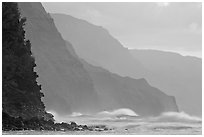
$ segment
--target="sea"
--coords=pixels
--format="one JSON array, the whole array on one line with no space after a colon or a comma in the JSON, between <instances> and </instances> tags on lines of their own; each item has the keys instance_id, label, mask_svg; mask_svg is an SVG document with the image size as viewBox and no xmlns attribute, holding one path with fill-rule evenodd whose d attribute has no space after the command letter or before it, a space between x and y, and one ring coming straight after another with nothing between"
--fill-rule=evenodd
<instances>
[{"instance_id":1,"label":"sea","mask_svg":"<svg viewBox=\"0 0 204 137\"><path fill-rule=\"evenodd\" d=\"M184 112L165 112L158 116L147 116L149 117L140 116L130 109L126 108L123 108L110 111L103 111L96 114L84 114L77 112L75 112L70 115L65 116L61 117L56 112L50 111L54 116L56 122L69 122L73 121L81 125L93 126L98 125L103 125L107 126L110 130L104 131L65 131L67 132L59 131L15 131L3 132L4 135L8 134L23 135L27 134L28 135L81 135L136 135L202 135L202 118L194 116L189 115Z\"/></svg>"}]
</instances>

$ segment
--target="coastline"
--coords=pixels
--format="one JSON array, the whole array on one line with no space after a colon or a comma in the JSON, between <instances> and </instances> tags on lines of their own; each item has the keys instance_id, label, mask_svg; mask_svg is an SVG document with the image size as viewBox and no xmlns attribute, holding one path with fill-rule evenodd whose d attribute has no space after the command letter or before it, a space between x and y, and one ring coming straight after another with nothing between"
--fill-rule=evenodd
<instances>
[{"instance_id":1,"label":"coastline","mask_svg":"<svg viewBox=\"0 0 204 137\"><path fill-rule=\"evenodd\" d=\"M143 132L139 131L136 129L133 129L129 130L116 130L98 131L64 131L36 131L32 130L22 131L4 131L3 130L2 135L190 135L202 135L202 131L190 133L185 131L186 130L178 131L171 131L165 132L160 131L154 132L156 131L148 132Z\"/></svg>"}]
</instances>

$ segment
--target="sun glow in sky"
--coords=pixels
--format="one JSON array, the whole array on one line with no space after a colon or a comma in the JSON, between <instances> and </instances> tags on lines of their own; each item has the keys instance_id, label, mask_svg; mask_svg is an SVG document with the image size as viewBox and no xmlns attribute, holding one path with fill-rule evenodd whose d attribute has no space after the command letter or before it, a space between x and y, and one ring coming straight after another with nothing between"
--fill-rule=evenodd
<instances>
[{"instance_id":1,"label":"sun glow in sky","mask_svg":"<svg viewBox=\"0 0 204 137\"><path fill-rule=\"evenodd\" d=\"M157 2L157 5L161 7L165 7L169 6L169 2Z\"/></svg>"}]
</instances>

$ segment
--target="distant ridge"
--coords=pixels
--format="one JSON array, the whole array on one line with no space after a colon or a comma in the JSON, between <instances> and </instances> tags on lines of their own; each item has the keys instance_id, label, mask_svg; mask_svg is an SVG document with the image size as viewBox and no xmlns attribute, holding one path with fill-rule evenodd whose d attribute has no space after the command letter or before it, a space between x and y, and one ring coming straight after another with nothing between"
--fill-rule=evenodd
<instances>
[{"instance_id":1,"label":"distant ridge","mask_svg":"<svg viewBox=\"0 0 204 137\"><path fill-rule=\"evenodd\" d=\"M132 76L135 78L143 78L145 73L147 72L140 62L133 58L131 54L130 55L128 49L123 47L123 46L118 40L111 36L107 30L100 26L93 25L84 20L78 19L68 15L60 14L51 14L54 20L56 26L61 33L63 38L71 43L72 43L73 47L77 54L79 56L84 59L89 63L93 65L97 65L102 67L114 73L116 73L122 76Z\"/></svg>"},{"instance_id":2,"label":"distant ridge","mask_svg":"<svg viewBox=\"0 0 204 137\"><path fill-rule=\"evenodd\" d=\"M190 57L199 59L203 59L200 57L189 55L183 55L177 52L164 50L150 49L142 49L132 48L130 49L128 48L129 51L135 51L133 50L140 51L145 51L154 52L156 55L156 53L165 54L171 54L178 55L184 57Z\"/></svg>"},{"instance_id":3,"label":"distant ridge","mask_svg":"<svg viewBox=\"0 0 204 137\"><path fill-rule=\"evenodd\" d=\"M197 57L185 56L183 56L179 54L171 52L167 52L155 50L138 50L134 49L136 50L129 50L132 55L138 60L147 68L152 72L152 76L149 76L148 79L150 83L154 83L155 86L158 87L167 93L176 97L179 108L191 114L197 115L201 116L202 112L202 59ZM152 78L157 78L157 81ZM168 90L168 89L172 89L173 90Z\"/></svg>"},{"instance_id":4,"label":"distant ridge","mask_svg":"<svg viewBox=\"0 0 204 137\"><path fill-rule=\"evenodd\" d=\"M85 69L87 70L93 81L95 89L98 92L100 105L101 105L103 109L107 110L111 110L123 108L128 108L133 110L138 114L143 116L154 115L158 115L162 112L167 112L171 111L175 112L179 111L176 102L175 97L166 95L158 89L151 86L148 83L144 78L139 79L135 79L128 77L122 77L116 74L110 72L100 67L94 66L88 63L84 60L79 58L83 64ZM67 47L72 55L78 58L72 46L69 45L69 42L67 42Z\"/></svg>"}]
</instances>

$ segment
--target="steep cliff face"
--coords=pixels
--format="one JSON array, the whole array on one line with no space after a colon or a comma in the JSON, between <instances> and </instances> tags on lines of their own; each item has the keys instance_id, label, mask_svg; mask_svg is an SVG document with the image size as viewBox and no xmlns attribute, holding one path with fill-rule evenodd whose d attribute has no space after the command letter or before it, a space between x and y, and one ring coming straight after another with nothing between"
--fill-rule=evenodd
<instances>
[{"instance_id":1,"label":"steep cliff face","mask_svg":"<svg viewBox=\"0 0 204 137\"><path fill-rule=\"evenodd\" d=\"M148 81L153 85L160 88L162 91L166 91L167 94L170 94L175 96L177 100L178 107L186 112L192 114L201 116L202 114L202 60L199 58L187 56L186 57L175 53L159 51L155 50L130 50L130 54L131 53L133 57L137 58L142 64L152 72L151 75L147 76Z\"/></svg>"},{"instance_id":2,"label":"steep cliff face","mask_svg":"<svg viewBox=\"0 0 204 137\"><path fill-rule=\"evenodd\" d=\"M36 70L39 75L38 81L42 86L42 90L45 95L43 100L46 106L46 109L58 112L60 114L66 114L70 113L74 111L83 112L89 112L96 111L98 107L97 104L97 94L95 91L92 81L87 72L83 67L82 63L76 58L70 54L66 47L65 43L60 34L57 30L55 26L52 18L46 12L40 3L18 3L22 16L27 18L27 22L25 26L26 32L26 37L31 40L32 46L32 51L36 61L37 66Z\"/></svg>"},{"instance_id":3,"label":"steep cliff face","mask_svg":"<svg viewBox=\"0 0 204 137\"><path fill-rule=\"evenodd\" d=\"M8 117L13 117L13 119L20 117L19 119L30 119L34 117L41 118L45 116L46 114L44 105L41 99L43 95L40 90L40 86L36 81L37 75L34 71L34 67L36 66L35 61L32 56L31 47L29 40L25 40L25 32L23 28L23 24L25 23L25 19L21 18L19 12L17 3L9 2L3 2L2 5L2 64L2 112L3 127L10 125L6 123Z\"/></svg>"},{"instance_id":4,"label":"steep cliff face","mask_svg":"<svg viewBox=\"0 0 204 137\"><path fill-rule=\"evenodd\" d=\"M103 69L104 68L94 66L86 62L85 60L81 59L81 61L83 64L85 69L86 69L93 80L94 86L98 93L98 97L100 104L101 109L104 110L110 110L122 108L128 108L133 110L138 114L144 116L154 115L158 115L163 112L174 111L178 111L178 110L175 98L173 96L169 96L165 94L161 91L160 90L149 85L145 79L135 79L128 77L122 77L116 74L112 73L107 70ZM72 55L76 57L78 57L77 56L73 48L69 43L70 42L65 42L67 43L67 47Z\"/></svg>"},{"instance_id":5,"label":"steep cliff face","mask_svg":"<svg viewBox=\"0 0 204 137\"><path fill-rule=\"evenodd\" d=\"M117 73L120 75L125 76L133 76L136 78L142 78L146 72L145 69L140 62L137 62L129 53L128 49L124 48L120 42L109 34L109 32L102 27L91 24L83 20L78 19L68 15L60 14L51 14L54 20L56 26L59 31L64 39L72 43L77 54L82 58L86 60L89 64L100 66L112 72Z\"/></svg>"},{"instance_id":6,"label":"steep cliff face","mask_svg":"<svg viewBox=\"0 0 204 137\"><path fill-rule=\"evenodd\" d=\"M98 92L100 100L100 103L105 110L109 110L121 108L129 108L135 111L137 114L145 116L152 115L158 115L163 112L170 111L178 111L175 101L173 97L168 96L157 89L153 87L150 86L145 79L133 79L129 77L122 77L116 74L111 73L101 68L92 66L87 63L83 62L84 66L88 71L91 77Z\"/></svg>"}]
</instances>

